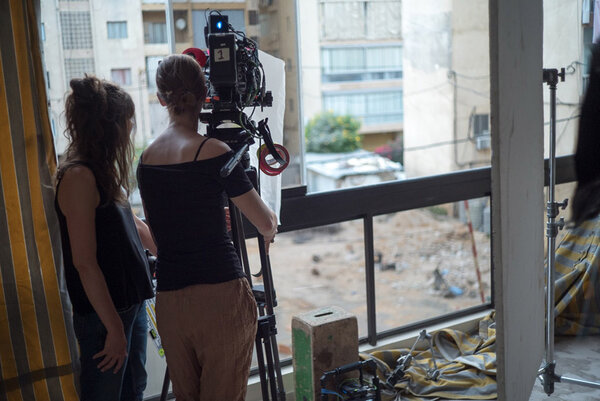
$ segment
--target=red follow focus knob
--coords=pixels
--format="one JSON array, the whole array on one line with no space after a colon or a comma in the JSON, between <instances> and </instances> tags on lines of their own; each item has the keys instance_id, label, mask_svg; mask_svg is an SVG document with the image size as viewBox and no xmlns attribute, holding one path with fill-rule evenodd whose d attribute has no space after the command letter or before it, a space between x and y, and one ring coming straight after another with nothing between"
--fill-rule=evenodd
<instances>
[{"instance_id":1,"label":"red follow focus knob","mask_svg":"<svg viewBox=\"0 0 600 401\"><path fill-rule=\"evenodd\" d=\"M274 146L281 159L285 160L283 164L279 163L269 152L268 148L264 143L257 151L257 155L259 163L259 167L261 171L267 175L271 176L275 176L279 174L288 166L290 158L289 153L286 148L278 144L274 144Z\"/></svg>"},{"instance_id":2,"label":"red follow focus knob","mask_svg":"<svg viewBox=\"0 0 600 401\"><path fill-rule=\"evenodd\" d=\"M182 54L188 55L194 57L194 58L200 65L203 69L205 66L207 61L207 57L205 53L201 49L192 47L183 51Z\"/></svg>"}]
</instances>

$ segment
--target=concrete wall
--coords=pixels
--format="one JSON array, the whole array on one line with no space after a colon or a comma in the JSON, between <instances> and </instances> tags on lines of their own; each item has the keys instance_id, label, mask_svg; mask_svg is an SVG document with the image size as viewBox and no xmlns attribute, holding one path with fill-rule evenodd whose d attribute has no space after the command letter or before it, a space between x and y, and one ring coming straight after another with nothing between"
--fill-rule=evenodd
<instances>
[{"instance_id":1,"label":"concrete wall","mask_svg":"<svg viewBox=\"0 0 600 401\"><path fill-rule=\"evenodd\" d=\"M139 2L124 2L117 0L95 0L76 2L67 2L55 0L41 2L41 16L47 39L43 42L45 67L50 85L48 92L51 108L51 115L55 130L55 144L58 154L62 154L68 142L63 134L65 128L64 119L64 101L70 89L65 74L64 58L90 57L94 59L94 70L90 72L103 79L111 80L111 68L131 68L131 85L122 86L131 96L135 105L137 126L135 141L141 147L149 131L148 96L145 87L145 71L143 47L143 31L140 6ZM90 13L93 47L89 49L63 49L60 16L60 11L86 11ZM107 21L127 21L127 39L107 39Z\"/></svg>"},{"instance_id":2,"label":"concrete wall","mask_svg":"<svg viewBox=\"0 0 600 401\"><path fill-rule=\"evenodd\" d=\"M494 149L492 161L492 248L494 271L494 301L496 309L497 333L496 344L499 400L515 401L528 400L542 357L544 346L543 214L543 154L542 53L543 7L542 0L490 0L490 32L492 145Z\"/></svg>"},{"instance_id":3,"label":"concrete wall","mask_svg":"<svg viewBox=\"0 0 600 401\"><path fill-rule=\"evenodd\" d=\"M318 0L297 0L301 2L298 8L298 22L300 29L300 41L301 83L301 93L303 125L307 122L310 117L321 111L322 107L321 88L321 66L320 43L320 34Z\"/></svg>"},{"instance_id":4,"label":"concrete wall","mask_svg":"<svg viewBox=\"0 0 600 401\"><path fill-rule=\"evenodd\" d=\"M141 10L139 2L124 2L120 0L91 0L90 5L90 16L92 20L92 33L94 41L95 72L97 76L111 81L111 69L131 68L131 85L122 86L131 96L135 104L137 128L135 132L135 141L138 146L143 146L149 138L148 92L146 87L144 50L142 46L144 39ZM107 39L107 21L127 21L127 38L121 39Z\"/></svg>"},{"instance_id":5,"label":"concrete wall","mask_svg":"<svg viewBox=\"0 0 600 401\"><path fill-rule=\"evenodd\" d=\"M298 22L296 16L297 0L285 0L276 2L271 6L260 8L260 37L259 46L261 50L281 59L285 62L285 92L284 139L283 144L291 155L291 162L282 175L282 183L283 187L302 184L303 165L302 158L304 146L304 136L301 131L300 122L301 99L299 93L299 59Z\"/></svg>"},{"instance_id":6,"label":"concrete wall","mask_svg":"<svg viewBox=\"0 0 600 401\"><path fill-rule=\"evenodd\" d=\"M403 60L404 76L404 166L408 177L436 174L453 170L453 149L451 144L436 146L434 151L430 149L414 150L409 149L451 141L453 122L453 89L448 80L448 72L451 68L451 44L452 0L404 0L402 4L402 20L404 44Z\"/></svg>"},{"instance_id":7,"label":"concrete wall","mask_svg":"<svg viewBox=\"0 0 600 401\"><path fill-rule=\"evenodd\" d=\"M557 86L557 120L564 120L578 116L580 97L583 93L582 76L585 67L578 62L583 62L583 53L582 0L573 1L548 0L544 2L544 68L557 68L566 67L566 77L564 82L560 82ZM571 119L557 123L556 154L561 155L574 153L577 135L578 119ZM550 119L549 112L549 91L547 85L544 85L544 121L548 123ZM545 155L548 156L548 146L549 124L544 128Z\"/></svg>"},{"instance_id":8,"label":"concrete wall","mask_svg":"<svg viewBox=\"0 0 600 401\"><path fill-rule=\"evenodd\" d=\"M475 167L490 164L490 150L476 150L471 121L472 114L489 114L489 58L488 11L487 1L481 0L469 2L448 0L443 2L407 0L402 3L402 22L405 47L404 56L404 157L407 174L411 177L445 173L459 169Z\"/></svg>"},{"instance_id":9,"label":"concrete wall","mask_svg":"<svg viewBox=\"0 0 600 401\"><path fill-rule=\"evenodd\" d=\"M491 164L491 149L477 149L472 124L473 114L490 114L490 106L489 24L488 15L488 0L480 0L466 2L459 0L454 0L452 7L452 25L451 70L455 73L450 78L456 100L453 108L456 114L456 124L453 130L452 140L458 141L454 149L454 169L472 168Z\"/></svg>"}]
</instances>

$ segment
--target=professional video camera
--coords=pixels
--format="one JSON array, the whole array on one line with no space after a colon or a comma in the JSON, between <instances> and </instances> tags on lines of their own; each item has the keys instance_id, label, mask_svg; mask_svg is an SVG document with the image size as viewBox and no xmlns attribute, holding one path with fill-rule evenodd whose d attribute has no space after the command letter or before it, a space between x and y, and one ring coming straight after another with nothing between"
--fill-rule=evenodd
<instances>
[{"instance_id":1,"label":"professional video camera","mask_svg":"<svg viewBox=\"0 0 600 401\"><path fill-rule=\"evenodd\" d=\"M289 163L289 154L283 146L274 144L267 123L267 119L261 120L257 124L243 112L245 108L252 107L271 107L273 100L272 91L266 91L266 82L264 70L259 58L258 46L255 41L247 37L243 32L237 31L229 24L227 15L223 15L217 11L211 11L205 29L205 39L208 46L208 57L202 50L195 48L186 49L183 53L195 57L202 67L207 78L208 94L203 108L211 111L200 113L200 120L207 124L207 135L218 139L228 144L237 154L221 170L221 176L227 176L239 161L244 161L245 168L249 169L247 151L249 146L255 143L255 138L265 142L258 150L259 167L266 175L276 175L282 172Z\"/></svg>"}]
</instances>

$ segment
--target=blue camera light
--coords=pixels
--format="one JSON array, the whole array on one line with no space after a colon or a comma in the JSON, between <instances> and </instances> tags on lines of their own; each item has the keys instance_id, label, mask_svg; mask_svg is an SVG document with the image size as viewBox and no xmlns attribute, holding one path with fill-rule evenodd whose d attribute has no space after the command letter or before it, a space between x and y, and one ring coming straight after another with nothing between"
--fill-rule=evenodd
<instances>
[{"instance_id":1,"label":"blue camera light","mask_svg":"<svg viewBox=\"0 0 600 401\"><path fill-rule=\"evenodd\" d=\"M220 30L222 29L223 25L222 21L218 21L216 25L217 29Z\"/></svg>"}]
</instances>

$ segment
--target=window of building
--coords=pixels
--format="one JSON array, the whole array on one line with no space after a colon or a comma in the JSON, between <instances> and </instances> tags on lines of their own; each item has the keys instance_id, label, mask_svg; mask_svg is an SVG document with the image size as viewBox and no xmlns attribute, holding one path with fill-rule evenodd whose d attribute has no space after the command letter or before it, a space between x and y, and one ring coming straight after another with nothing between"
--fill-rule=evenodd
<instances>
[{"instance_id":1,"label":"window of building","mask_svg":"<svg viewBox=\"0 0 600 401\"><path fill-rule=\"evenodd\" d=\"M491 148L491 139L489 127L489 114L475 114L472 121L473 127L473 133L475 140L476 149L481 151L486 150Z\"/></svg>"},{"instance_id":2,"label":"window of building","mask_svg":"<svg viewBox=\"0 0 600 401\"><path fill-rule=\"evenodd\" d=\"M110 39L120 39L128 37L127 30L127 21L107 21L107 37Z\"/></svg>"},{"instance_id":3,"label":"window of building","mask_svg":"<svg viewBox=\"0 0 600 401\"><path fill-rule=\"evenodd\" d=\"M176 43L180 43L187 42L191 39L189 33L190 31L188 25L188 14L187 10L174 10L174 25L175 39Z\"/></svg>"},{"instance_id":4,"label":"window of building","mask_svg":"<svg viewBox=\"0 0 600 401\"><path fill-rule=\"evenodd\" d=\"M130 86L131 84L131 69L129 68L123 68L119 69L111 69L111 80L121 86Z\"/></svg>"},{"instance_id":5,"label":"window of building","mask_svg":"<svg viewBox=\"0 0 600 401\"><path fill-rule=\"evenodd\" d=\"M90 13L86 11L81 12L65 11L61 11L60 14L61 32L62 36L63 49L67 50L76 49L88 49L93 47Z\"/></svg>"},{"instance_id":6,"label":"window of building","mask_svg":"<svg viewBox=\"0 0 600 401\"><path fill-rule=\"evenodd\" d=\"M401 38L401 0L366 0L354 1L320 0L321 40L347 40L366 39Z\"/></svg>"},{"instance_id":7,"label":"window of building","mask_svg":"<svg viewBox=\"0 0 600 401\"><path fill-rule=\"evenodd\" d=\"M68 58L64 60L66 81L68 84L72 78L82 78L86 74L94 74L94 58Z\"/></svg>"},{"instance_id":8,"label":"window of building","mask_svg":"<svg viewBox=\"0 0 600 401\"><path fill-rule=\"evenodd\" d=\"M475 137L482 136L490 136L489 125L489 114L475 114L473 117L473 132Z\"/></svg>"},{"instance_id":9,"label":"window of building","mask_svg":"<svg viewBox=\"0 0 600 401\"><path fill-rule=\"evenodd\" d=\"M323 94L323 109L332 111L337 114L350 115L362 121L365 126L386 123L400 123L403 119L403 103L402 90L395 89L386 91L382 90L357 91L347 92L332 92Z\"/></svg>"},{"instance_id":10,"label":"window of building","mask_svg":"<svg viewBox=\"0 0 600 401\"><path fill-rule=\"evenodd\" d=\"M149 90L156 90L156 73L158 66L159 62L162 60L163 56L147 56L146 59L147 84Z\"/></svg>"},{"instance_id":11,"label":"window of building","mask_svg":"<svg viewBox=\"0 0 600 401\"><path fill-rule=\"evenodd\" d=\"M144 22L144 42L150 44L164 43L168 43L166 27L166 22Z\"/></svg>"},{"instance_id":12,"label":"window of building","mask_svg":"<svg viewBox=\"0 0 600 401\"><path fill-rule=\"evenodd\" d=\"M372 44L367 45L355 46L324 46L321 48L322 68L322 81L325 83L330 82L359 81L393 79L402 79L402 47L400 44L379 46Z\"/></svg>"},{"instance_id":13,"label":"window of building","mask_svg":"<svg viewBox=\"0 0 600 401\"><path fill-rule=\"evenodd\" d=\"M40 33L40 37L42 41L45 41L46 39L45 31L45 27L44 23L41 23Z\"/></svg>"}]
</instances>

